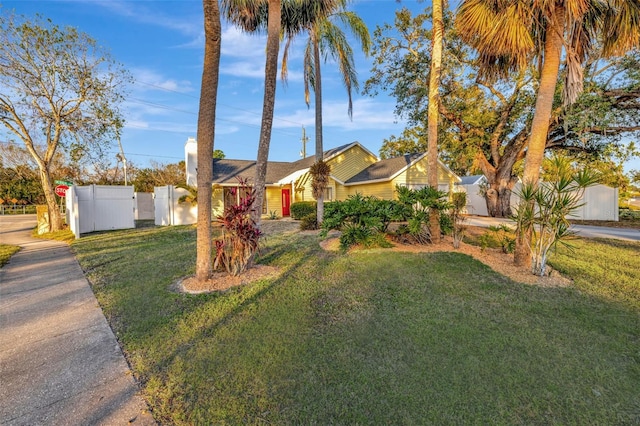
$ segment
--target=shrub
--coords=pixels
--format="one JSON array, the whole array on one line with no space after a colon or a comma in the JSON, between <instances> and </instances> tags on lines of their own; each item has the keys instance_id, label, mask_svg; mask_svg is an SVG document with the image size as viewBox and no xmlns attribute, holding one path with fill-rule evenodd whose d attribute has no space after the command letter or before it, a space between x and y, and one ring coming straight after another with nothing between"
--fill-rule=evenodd
<instances>
[{"instance_id":1,"label":"shrub","mask_svg":"<svg viewBox=\"0 0 640 426\"><path fill-rule=\"evenodd\" d=\"M302 219L302 218L311 214L316 214L317 204L315 201L302 201L296 202L291 204L290 209L290 213L292 218L298 220Z\"/></svg>"},{"instance_id":2,"label":"shrub","mask_svg":"<svg viewBox=\"0 0 640 426\"><path fill-rule=\"evenodd\" d=\"M451 211L447 212L440 212L439 221L441 232L442 234L447 235L452 234L454 228L454 224L453 219L451 215Z\"/></svg>"},{"instance_id":3,"label":"shrub","mask_svg":"<svg viewBox=\"0 0 640 426\"><path fill-rule=\"evenodd\" d=\"M340 245L341 249L345 250L354 245L360 245L366 248L377 247L390 247L393 245L385 239L385 234L380 232L374 227L368 226L365 224L355 224L349 223L344 226L343 231L340 237Z\"/></svg>"},{"instance_id":4,"label":"shrub","mask_svg":"<svg viewBox=\"0 0 640 426\"><path fill-rule=\"evenodd\" d=\"M489 226L487 231L479 238L481 247L483 250L488 247L497 248L501 248L502 252L506 254L513 253L515 249L515 231L509 226L505 224L502 224L498 226Z\"/></svg>"},{"instance_id":5,"label":"shrub","mask_svg":"<svg viewBox=\"0 0 640 426\"><path fill-rule=\"evenodd\" d=\"M317 221L317 217L316 213L312 213L305 216L301 219L300 226L300 230L314 230L318 229Z\"/></svg>"},{"instance_id":6,"label":"shrub","mask_svg":"<svg viewBox=\"0 0 640 426\"><path fill-rule=\"evenodd\" d=\"M248 186L246 180L239 178L239 186L231 191L240 191L241 196L239 204L227 206L224 210L223 215L216 217L222 225L222 237L215 241L216 253L214 264L214 269L224 269L231 275L239 275L251 266L253 259L259 248L259 241L262 234L251 217L251 213L255 199L255 191Z\"/></svg>"},{"instance_id":7,"label":"shrub","mask_svg":"<svg viewBox=\"0 0 640 426\"><path fill-rule=\"evenodd\" d=\"M343 201L334 201L326 204L322 227L324 236L331 228L343 231L340 241L343 248L347 248L352 245L359 244L366 247L377 246L388 246L389 242L384 237L384 233L392 220L402 220L406 211L403 205L395 201L379 199L373 196L364 196L360 194L356 194Z\"/></svg>"},{"instance_id":8,"label":"shrub","mask_svg":"<svg viewBox=\"0 0 640 426\"><path fill-rule=\"evenodd\" d=\"M619 211L619 220L622 221L639 221L640 219L640 211L636 211L631 208L620 208Z\"/></svg>"},{"instance_id":9,"label":"shrub","mask_svg":"<svg viewBox=\"0 0 640 426\"><path fill-rule=\"evenodd\" d=\"M416 190L397 185L396 190L399 201L409 213L408 225L409 233L418 244L425 244L431 242L431 236L428 229L429 221L429 212L434 209L440 212L440 223L441 229L451 229L451 225L448 218L444 218L444 213L450 206L445 197L447 193L431 187L426 187Z\"/></svg>"}]
</instances>

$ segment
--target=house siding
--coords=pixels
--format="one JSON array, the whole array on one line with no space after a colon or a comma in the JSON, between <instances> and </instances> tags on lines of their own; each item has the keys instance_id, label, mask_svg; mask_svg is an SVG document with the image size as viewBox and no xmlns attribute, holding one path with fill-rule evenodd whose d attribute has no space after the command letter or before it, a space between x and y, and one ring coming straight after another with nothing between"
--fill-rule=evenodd
<instances>
[{"instance_id":1,"label":"house siding","mask_svg":"<svg viewBox=\"0 0 640 426\"><path fill-rule=\"evenodd\" d=\"M424 186L428 185L427 173L428 169L428 159L425 157L397 176L394 180L394 189L396 184L402 184L410 186ZM449 186L451 178L442 166L438 166L438 182L439 186Z\"/></svg>"},{"instance_id":2,"label":"house siding","mask_svg":"<svg viewBox=\"0 0 640 426\"><path fill-rule=\"evenodd\" d=\"M283 188L277 187L266 187L266 211L268 216L271 211L275 211L278 216L282 218L282 202L281 189Z\"/></svg>"},{"instance_id":3,"label":"house siding","mask_svg":"<svg viewBox=\"0 0 640 426\"><path fill-rule=\"evenodd\" d=\"M360 146L356 145L339 155L329 160L328 163L331 167L331 174L340 181L344 182L377 161L377 158L364 150Z\"/></svg>"},{"instance_id":4,"label":"house siding","mask_svg":"<svg viewBox=\"0 0 640 426\"><path fill-rule=\"evenodd\" d=\"M386 182L364 184L353 186L347 187L348 191L347 197L353 195L357 193L361 194L365 196L374 196L381 199L395 199L395 184L394 186L390 180Z\"/></svg>"}]
</instances>

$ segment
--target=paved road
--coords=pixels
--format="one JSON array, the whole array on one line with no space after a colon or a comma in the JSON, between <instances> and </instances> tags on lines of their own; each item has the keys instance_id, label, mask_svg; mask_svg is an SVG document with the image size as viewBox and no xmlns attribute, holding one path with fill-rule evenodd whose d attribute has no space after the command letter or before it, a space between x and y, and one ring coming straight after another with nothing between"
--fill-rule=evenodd
<instances>
[{"instance_id":1,"label":"paved road","mask_svg":"<svg viewBox=\"0 0 640 426\"><path fill-rule=\"evenodd\" d=\"M589 238L610 238L628 241L640 241L640 229L620 228L597 226L577 225L573 225L572 228L578 236ZM488 227L492 225L496 226L503 223L513 225L513 221L509 219L478 216L470 216L467 221L468 225Z\"/></svg>"},{"instance_id":2,"label":"paved road","mask_svg":"<svg viewBox=\"0 0 640 426\"><path fill-rule=\"evenodd\" d=\"M124 357L79 265L66 243L34 239L29 236L36 222L35 215L21 216L0 216L0 242L19 245L23 248L0 271L0 425L150 425L155 423L140 395Z\"/></svg>"}]
</instances>

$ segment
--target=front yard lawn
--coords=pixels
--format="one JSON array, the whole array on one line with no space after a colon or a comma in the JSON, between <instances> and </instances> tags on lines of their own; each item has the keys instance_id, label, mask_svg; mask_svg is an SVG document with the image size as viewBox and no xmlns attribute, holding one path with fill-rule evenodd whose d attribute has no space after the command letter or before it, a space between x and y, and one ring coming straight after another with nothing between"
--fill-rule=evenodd
<instances>
[{"instance_id":1,"label":"front yard lawn","mask_svg":"<svg viewBox=\"0 0 640 426\"><path fill-rule=\"evenodd\" d=\"M20 247L18 246L6 244L0 244L0 267L1 267L8 263L12 255L19 251Z\"/></svg>"},{"instance_id":2,"label":"front yard lawn","mask_svg":"<svg viewBox=\"0 0 640 426\"><path fill-rule=\"evenodd\" d=\"M195 258L195 230L191 227L163 227L110 232L88 236L71 243L100 303L129 360L157 420L164 424L635 424L640 423L640 273L637 260L640 244L580 241L576 253L555 255L551 265L575 278L575 286L567 288L544 288L512 282L471 257L457 253L397 253L379 249L346 254L322 251L314 234L269 235L258 261L281 269L281 276L240 287L221 294L190 295L169 291L179 278L193 273Z\"/></svg>"}]
</instances>

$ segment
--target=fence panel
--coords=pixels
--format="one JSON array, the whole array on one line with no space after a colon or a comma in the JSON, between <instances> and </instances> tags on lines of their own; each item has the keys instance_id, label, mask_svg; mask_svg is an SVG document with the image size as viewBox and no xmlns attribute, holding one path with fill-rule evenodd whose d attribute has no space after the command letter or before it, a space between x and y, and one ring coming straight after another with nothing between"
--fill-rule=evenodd
<instances>
[{"instance_id":1,"label":"fence panel","mask_svg":"<svg viewBox=\"0 0 640 426\"><path fill-rule=\"evenodd\" d=\"M67 193L66 207L68 211L67 220L77 238L83 233L105 230L130 229L135 227L134 216L134 205L133 186L110 186L100 185L78 186L73 185Z\"/></svg>"},{"instance_id":2,"label":"fence panel","mask_svg":"<svg viewBox=\"0 0 640 426\"><path fill-rule=\"evenodd\" d=\"M189 191L169 185L170 186L155 187L154 192L155 224L160 226L171 225L178 225L193 224L197 222L197 206L187 203L179 203L179 198L184 195L188 195Z\"/></svg>"},{"instance_id":3,"label":"fence panel","mask_svg":"<svg viewBox=\"0 0 640 426\"><path fill-rule=\"evenodd\" d=\"M618 189L602 185L595 185L586 189L581 202L585 204L574 212L571 218L579 220L590 220L619 221L618 208ZM460 185L467 191L467 213L482 216L487 216L488 214L484 197L479 195L479 185ZM519 181L513 188L510 202L513 213L520 200L518 194L522 186Z\"/></svg>"}]
</instances>

